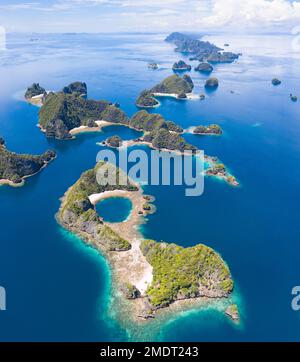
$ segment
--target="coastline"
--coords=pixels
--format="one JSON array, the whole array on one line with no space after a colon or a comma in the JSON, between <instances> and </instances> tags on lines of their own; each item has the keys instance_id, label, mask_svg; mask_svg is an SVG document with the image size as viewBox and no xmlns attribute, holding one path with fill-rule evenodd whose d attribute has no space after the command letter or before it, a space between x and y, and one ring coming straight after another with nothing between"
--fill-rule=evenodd
<instances>
[{"instance_id":1,"label":"coastline","mask_svg":"<svg viewBox=\"0 0 300 362\"><path fill-rule=\"evenodd\" d=\"M96 125L97 123L97 127L80 126L72 129L69 132L71 136L74 136L81 133L96 132L98 132L102 130L102 128L113 125L119 125L115 123L102 120L95 121Z\"/></svg>"},{"instance_id":2,"label":"coastline","mask_svg":"<svg viewBox=\"0 0 300 362\"><path fill-rule=\"evenodd\" d=\"M162 105L161 104L157 99L155 100L159 103L153 106L147 106L139 104L136 103L136 107L141 108L149 109L158 108Z\"/></svg>"},{"instance_id":3,"label":"coastline","mask_svg":"<svg viewBox=\"0 0 300 362\"><path fill-rule=\"evenodd\" d=\"M23 179L22 182L18 183L14 183L13 181L6 179L0 179L0 186L5 185L12 186L10 187L15 187L15 188L24 186L25 182Z\"/></svg>"},{"instance_id":4,"label":"coastline","mask_svg":"<svg viewBox=\"0 0 300 362\"><path fill-rule=\"evenodd\" d=\"M157 92L152 94L154 95L152 96L160 98L161 97L167 97L174 98L178 100L193 100L200 99L200 96L199 96L194 93L186 93L186 98L181 98L175 93L159 93Z\"/></svg>"},{"instance_id":5,"label":"coastline","mask_svg":"<svg viewBox=\"0 0 300 362\"><path fill-rule=\"evenodd\" d=\"M57 155L56 155L49 161L44 163L44 165L36 172L32 174L28 175L22 177L22 182L18 183L14 183L13 181L6 179L0 179L0 186L5 185L6 185L17 188L17 187L21 187L25 185L25 181L26 179L38 174L39 173L46 167L47 167L49 163L50 163L57 158Z\"/></svg>"},{"instance_id":6,"label":"coastline","mask_svg":"<svg viewBox=\"0 0 300 362\"><path fill-rule=\"evenodd\" d=\"M44 104L43 103L44 94L39 94L41 95L37 95L30 98L25 98L25 101L33 105L40 107Z\"/></svg>"}]
</instances>

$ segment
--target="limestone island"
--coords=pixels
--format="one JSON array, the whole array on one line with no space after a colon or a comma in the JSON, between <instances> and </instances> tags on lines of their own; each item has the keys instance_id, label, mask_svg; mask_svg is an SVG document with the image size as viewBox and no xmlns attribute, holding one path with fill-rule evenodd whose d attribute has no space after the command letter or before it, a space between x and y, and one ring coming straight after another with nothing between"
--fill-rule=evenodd
<instances>
[{"instance_id":1,"label":"limestone island","mask_svg":"<svg viewBox=\"0 0 300 362\"><path fill-rule=\"evenodd\" d=\"M213 90L214 89L218 88L219 84L219 83L218 79L213 77L214 78L208 78L210 79L206 80L205 84L205 88Z\"/></svg>"},{"instance_id":2,"label":"limestone island","mask_svg":"<svg viewBox=\"0 0 300 362\"><path fill-rule=\"evenodd\" d=\"M114 135L114 136L107 138L104 143L106 145L113 148L118 148L122 146L122 140L118 135Z\"/></svg>"},{"instance_id":3,"label":"limestone island","mask_svg":"<svg viewBox=\"0 0 300 362\"><path fill-rule=\"evenodd\" d=\"M188 143L180 136L183 132L183 128L171 121L167 121L159 114L150 114L144 110L143 110L136 113L130 120L129 127L139 131L143 131L143 136L135 140L127 141L123 141L123 146L128 147L135 145L146 145L153 149L165 151L174 151L180 153L187 151L197 151L196 147Z\"/></svg>"},{"instance_id":4,"label":"limestone island","mask_svg":"<svg viewBox=\"0 0 300 362\"><path fill-rule=\"evenodd\" d=\"M61 91L56 93L52 92L47 93L43 98L42 106L39 111L39 120L38 124L41 130L45 133L47 137L59 139L69 139L73 138L75 134L89 131L98 131L104 126L110 125L111 123L118 124L124 124L128 123L128 118L124 112L120 109L118 105L112 103L104 100L99 101L86 99L87 88L85 83L75 82L66 87Z\"/></svg>"},{"instance_id":5,"label":"limestone island","mask_svg":"<svg viewBox=\"0 0 300 362\"><path fill-rule=\"evenodd\" d=\"M290 98L292 102L297 102L298 99L296 95L290 94Z\"/></svg>"},{"instance_id":6,"label":"limestone island","mask_svg":"<svg viewBox=\"0 0 300 362\"><path fill-rule=\"evenodd\" d=\"M135 104L136 104L137 107L142 108L154 108L159 106L160 104L158 100L156 100L150 90L143 90L137 99Z\"/></svg>"},{"instance_id":7,"label":"limestone island","mask_svg":"<svg viewBox=\"0 0 300 362\"><path fill-rule=\"evenodd\" d=\"M179 61L174 63L172 67L173 71L190 71L192 69L191 65L186 64L183 60L179 60Z\"/></svg>"},{"instance_id":8,"label":"limestone island","mask_svg":"<svg viewBox=\"0 0 300 362\"><path fill-rule=\"evenodd\" d=\"M164 40L167 42L172 43L176 45L175 51L178 52L192 55L191 60L198 60L201 62L206 61L212 63L231 63L239 58L240 54L236 54L231 52L225 52L220 48L213 44L207 41L203 41L199 40L195 37L181 33L177 32L173 32Z\"/></svg>"},{"instance_id":9,"label":"limestone island","mask_svg":"<svg viewBox=\"0 0 300 362\"><path fill-rule=\"evenodd\" d=\"M206 62L202 62L198 64L199 65L195 67L194 70L202 73L210 74L213 70L213 66L210 64Z\"/></svg>"},{"instance_id":10,"label":"limestone island","mask_svg":"<svg viewBox=\"0 0 300 362\"><path fill-rule=\"evenodd\" d=\"M42 87L41 87L39 83L33 83L32 85L28 87L25 93L25 98L28 102L33 104L36 105L41 106L43 102L45 97L47 94L46 90Z\"/></svg>"},{"instance_id":11,"label":"limestone island","mask_svg":"<svg viewBox=\"0 0 300 362\"><path fill-rule=\"evenodd\" d=\"M83 173L77 182L68 189L61 201L61 205L56 220L65 228L81 237L84 241L98 250L105 256L110 265L113 282L112 292L116 295L121 294L121 302L116 309L119 318L129 318L136 322L157 317L174 303L181 303L188 300L192 302L202 300L206 303L215 298L228 298L233 290L234 284L228 267L219 254L212 249L202 244L185 248L177 245L143 239L137 227L143 220L142 209L145 202L142 188L129 179L123 172L114 166L101 161L94 168ZM132 202L133 208L130 216L125 222L112 224L104 221L96 212L95 205L100 199L118 196L129 198ZM116 177L116 184L103 186L104 182L99 182L99 174L103 175L113 170Z\"/></svg>"},{"instance_id":12,"label":"limestone island","mask_svg":"<svg viewBox=\"0 0 300 362\"><path fill-rule=\"evenodd\" d=\"M193 81L189 75L184 75L181 77L175 74L168 77L158 84L149 90L145 90L141 93L136 102L136 105L141 108L151 108L156 107L160 104L156 99L156 97L173 97L177 99L189 99L193 98L192 92L194 87Z\"/></svg>"},{"instance_id":13,"label":"limestone island","mask_svg":"<svg viewBox=\"0 0 300 362\"><path fill-rule=\"evenodd\" d=\"M0 136L0 184L6 184L12 186L23 186L25 182L25 178L32 176L37 173L56 157L56 152L49 150L41 155L17 154L6 149L4 139Z\"/></svg>"},{"instance_id":14,"label":"limestone island","mask_svg":"<svg viewBox=\"0 0 300 362\"><path fill-rule=\"evenodd\" d=\"M86 83L82 82L74 82L63 88L62 92L66 94L72 94L85 98L87 97L87 87Z\"/></svg>"},{"instance_id":15,"label":"limestone island","mask_svg":"<svg viewBox=\"0 0 300 362\"><path fill-rule=\"evenodd\" d=\"M25 99L30 103L38 106L42 106L44 103L48 94L53 92L47 92L44 88L39 85L39 83L33 83L32 85L28 87L25 93ZM77 96L85 98L87 95L87 87L86 83L82 82L74 82L64 87L62 90L63 93L77 95Z\"/></svg>"},{"instance_id":16,"label":"limestone island","mask_svg":"<svg viewBox=\"0 0 300 362\"><path fill-rule=\"evenodd\" d=\"M223 133L222 129L219 125L215 124L213 124L206 126L200 125L194 128L193 132L194 134L205 135L220 135Z\"/></svg>"},{"instance_id":17,"label":"limestone island","mask_svg":"<svg viewBox=\"0 0 300 362\"><path fill-rule=\"evenodd\" d=\"M272 80L272 84L275 86L277 86L281 84L281 81L279 79L275 78L273 79Z\"/></svg>"}]
</instances>

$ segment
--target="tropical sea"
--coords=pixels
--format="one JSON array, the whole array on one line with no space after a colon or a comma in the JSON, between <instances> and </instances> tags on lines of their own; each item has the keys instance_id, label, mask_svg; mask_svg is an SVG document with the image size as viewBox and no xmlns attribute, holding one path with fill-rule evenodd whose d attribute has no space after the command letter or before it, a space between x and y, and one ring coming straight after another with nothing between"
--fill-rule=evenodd
<instances>
[{"instance_id":1,"label":"tropical sea","mask_svg":"<svg viewBox=\"0 0 300 362\"><path fill-rule=\"evenodd\" d=\"M0 53L0 133L5 139L8 148L16 152L39 154L50 148L57 152L58 158L40 173L26 180L25 186L20 188L0 186L0 285L5 287L7 295L7 311L0 311L0 341L123 341L127 340L170 341L300 341L300 313L291 309L291 289L300 283L299 203L300 151L300 102L290 102L289 93L300 95L300 50L292 49L293 37L289 35L263 35L211 34L203 37L217 45L230 44L228 49L243 54L236 63L216 65L213 74L220 80L220 87L203 100L177 101L173 99L163 99L159 108L153 110L186 128L202 124L219 123L225 132L221 137L185 135L186 139L210 155L219 157L241 184L237 189L219 180L206 177L204 194L199 197L186 197L182 186L145 186L145 192L155 196L156 213L148 216L147 223L142 226L143 237L190 246L203 242L220 253L229 266L235 281L234 299L239 305L242 321L238 327L214 306L178 313L140 327L132 325L124 328L115 317L112 309L110 271L105 259L96 251L58 225L54 217L60 205L59 199L84 171L94 166L100 142L116 133L124 139L135 139L139 133L121 126L107 127L102 132L81 134L74 140L62 141L47 139L37 126L38 108L24 102L22 96L28 85L37 81L48 90L58 90L70 82L79 80L87 82L89 98L104 99L119 103L130 117L136 112L135 99L141 90L151 87L172 73L171 66L176 60L188 58L174 52L174 46L163 41L165 34L8 34L6 51ZM205 75L191 71L196 93L204 92ZM160 67L157 71L148 70L147 62L157 62ZM283 82L279 87L272 86L271 81L276 76Z\"/></svg>"}]
</instances>

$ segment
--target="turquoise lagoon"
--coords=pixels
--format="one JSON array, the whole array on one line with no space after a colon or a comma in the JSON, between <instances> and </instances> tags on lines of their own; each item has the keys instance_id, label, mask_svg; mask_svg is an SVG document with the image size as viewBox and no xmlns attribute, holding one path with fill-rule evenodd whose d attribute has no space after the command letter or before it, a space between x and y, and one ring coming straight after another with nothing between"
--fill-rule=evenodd
<instances>
[{"instance_id":1,"label":"turquoise lagoon","mask_svg":"<svg viewBox=\"0 0 300 362\"><path fill-rule=\"evenodd\" d=\"M130 199L119 197L112 197L110 198L104 199L97 203L96 208L99 216L102 217L104 221L112 223L117 223L125 221L130 215L132 207L132 203Z\"/></svg>"},{"instance_id":2,"label":"turquoise lagoon","mask_svg":"<svg viewBox=\"0 0 300 362\"><path fill-rule=\"evenodd\" d=\"M119 341L128 340L199 341L225 341L300 340L300 314L291 310L291 289L300 283L299 203L300 153L300 103L291 103L289 93L300 94L300 53L292 49L292 37L288 35L225 35L211 34L204 38L221 45L228 41L231 50L244 53L237 63L217 65L213 74L221 81L218 90L207 95L206 101L178 101L169 98L161 99L161 107L154 110L186 128L200 124L219 123L226 133L221 137L202 137L186 134L186 139L211 155L218 156L243 185L237 189L212 178L206 178L204 195L198 197L186 197L182 186L144 186L146 193L155 196L156 213L148 216L148 222L141 227L145 237L189 246L202 242L216 249L228 263L236 284L235 295L242 310L242 324L238 328L218 310L218 305L180 313L140 328L131 325L126 329L115 320L111 306L111 288L109 267L102 256L57 225L55 218L63 194L79 177L82 172L94 166L100 143L108 137L117 134L126 139L136 139L137 133L124 127L112 126L99 133L82 134L72 141L47 140L37 127L38 109L24 102L19 96L30 83L38 82L47 89L56 90L75 80L87 81L90 98L105 99L116 102L130 115L137 111L134 102L140 91L153 85L172 73L169 67L180 58L187 59L173 51L173 46L162 41L166 34L52 34L37 35L38 42L30 42L31 34L9 34L8 51L0 53L0 134L6 138L8 148L17 152L40 153L51 147L57 151L58 158L39 174L27 180L24 187L15 189L3 185L0 189L0 284L7 289L7 311L0 313L0 340L28 341ZM204 92L205 76L192 71L196 93ZM151 60L161 64L158 71L148 70L147 65ZM270 80L276 76L282 80L282 86L273 87Z\"/></svg>"}]
</instances>

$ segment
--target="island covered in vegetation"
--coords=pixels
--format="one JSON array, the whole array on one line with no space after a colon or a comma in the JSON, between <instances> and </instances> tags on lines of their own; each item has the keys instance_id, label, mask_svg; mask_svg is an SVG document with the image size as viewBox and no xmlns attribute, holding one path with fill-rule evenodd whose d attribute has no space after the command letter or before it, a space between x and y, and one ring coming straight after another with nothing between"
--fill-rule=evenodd
<instances>
[{"instance_id":1,"label":"island covered in vegetation","mask_svg":"<svg viewBox=\"0 0 300 362\"><path fill-rule=\"evenodd\" d=\"M127 124L129 120L125 113L120 109L118 104L114 104L104 100L92 100L86 99L87 95L87 85L83 82L73 82L58 92L47 92L38 84L34 84L26 90L25 97L28 102L41 106L39 113L39 120L38 124L42 131L49 137L60 139L71 139L75 133L86 130L99 130L101 127L99 122ZM38 95L42 91L44 92Z\"/></svg>"},{"instance_id":2,"label":"island covered in vegetation","mask_svg":"<svg viewBox=\"0 0 300 362\"><path fill-rule=\"evenodd\" d=\"M132 303L130 309L133 319L144 319L153 318L163 308L167 307L176 301L199 298L227 298L233 290L233 281L228 267L219 254L212 249L202 244L187 248L172 244L143 239L137 228L138 224L143 221L145 200L142 189L128 178L123 172L113 165L100 161L94 168L83 173L80 178L65 194L61 201L61 206L57 215L57 220L62 226L75 233L104 254L111 266L112 275L114 284L113 293L123 292L123 298L128 300ZM110 224L101 219L95 210L95 203L104 196L113 197L117 192L133 200L133 214L126 223ZM113 170L116 177L116 184L103 186L99 179L99 170L102 175ZM135 223L130 223L130 218L135 218ZM125 185L124 178L128 181Z\"/></svg>"},{"instance_id":3,"label":"island covered in vegetation","mask_svg":"<svg viewBox=\"0 0 300 362\"><path fill-rule=\"evenodd\" d=\"M281 80L280 80L277 78L273 78L272 80L272 84L275 86L277 86L281 84Z\"/></svg>"},{"instance_id":4,"label":"island covered in vegetation","mask_svg":"<svg viewBox=\"0 0 300 362\"><path fill-rule=\"evenodd\" d=\"M118 107L109 102L100 100L98 101L85 99L75 94L71 94L62 92L56 93L48 93L39 113L39 125L41 129L45 133L47 137L53 137L59 139L65 139L72 138L70 131L76 128L83 127L98 129L97 121L100 120L108 122L119 123L124 124L128 123L128 118L124 112Z\"/></svg>"},{"instance_id":5,"label":"island covered in vegetation","mask_svg":"<svg viewBox=\"0 0 300 362\"><path fill-rule=\"evenodd\" d=\"M231 63L239 58L240 54L236 54L231 52L225 52L220 48L213 44L207 41L203 41L199 40L195 37L181 33L177 32L172 32L164 41L169 42L176 45L175 51L178 52L192 55L191 60L198 60L202 62L206 61L210 63Z\"/></svg>"},{"instance_id":6,"label":"island covered in vegetation","mask_svg":"<svg viewBox=\"0 0 300 362\"><path fill-rule=\"evenodd\" d=\"M182 60L178 60L180 61L174 63L172 67L173 70L176 71L190 71L192 69L191 65L187 64Z\"/></svg>"},{"instance_id":7,"label":"island covered in vegetation","mask_svg":"<svg viewBox=\"0 0 300 362\"><path fill-rule=\"evenodd\" d=\"M200 63L196 66L194 70L197 71L201 72L202 73L206 73L208 74L212 72L213 70L213 66L210 64L206 62L202 62Z\"/></svg>"},{"instance_id":8,"label":"island covered in vegetation","mask_svg":"<svg viewBox=\"0 0 300 362\"><path fill-rule=\"evenodd\" d=\"M37 173L51 161L56 157L56 152L49 150L44 153L45 154L39 155L19 154L9 151L5 146L4 138L0 137L0 184L6 184L12 186L22 186L25 182L25 178L33 175Z\"/></svg>"},{"instance_id":9,"label":"island covered in vegetation","mask_svg":"<svg viewBox=\"0 0 300 362\"><path fill-rule=\"evenodd\" d=\"M144 110L138 112L130 119L129 126L136 130L143 131L143 136L135 140L122 143L128 147L133 145L146 144L150 147L158 150L177 151L181 153L188 151L197 151L196 147L187 143L185 139L181 137L180 133L183 133L183 128L171 121L167 121L159 114L151 114Z\"/></svg>"},{"instance_id":10,"label":"island covered in vegetation","mask_svg":"<svg viewBox=\"0 0 300 362\"><path fill-rule=\"evenodd\" d=\"M194 86L192 79L189 75L183 75L183 77L176 74L174 74L164 79L162 82L161 82L149 90L142 91L140 95L136 101L136 105L141 108L151 108L155 107L159 105L159 103L155 97L170 96L179 99L184 99L188 98L188 95L192 93Z\"/></svg>"},{"instance_id":11,"label":"island covered in vegetation","mask_svg":"<svg viewBox=\"0 0 300 362\"><path fill-rule=\"evenodd\" d=\"M205 88L213 90L214 89L218 88L219 84L219 82L217 78L213 77L208 79L207 79L205 83Z\"/></svg>"},{"instance_id":12,"label":"island covered in vegetation","mask_svg":"<svg viewBox=\"0 0 300 362\"><path fill-rule=\"evenodd\" d=\"M159 101L154 98L153 93L152 94L150 90L143 90L137 99L136 102L136 106L140 108L154 108L160 105Z\"/></svg>"},{"instance_id":13,"label":"island covered in vegetation","mask_svg":"<svg viewBox=\"0 0 300 362\"><path fill-rule=\"evenodd\" d=\"M108 146L114 148L118 148L122 146L122 141L121 137L117 136L119 135L116 135L112 136L106 139L104 143Z\"/></svg>"},{"instance_id":14,"label":"island covered in vegetation","mask_svg":"<svg viewBox=\"0 0 300 362\"><path fill-rule=\"evenodd\" d=\"M215 124L213 124L206 126L200 125L194 128L193 132L194 134L207 135L220 135L223 133L222 129L219 125Z\"/></svg>"}]
</instances>

